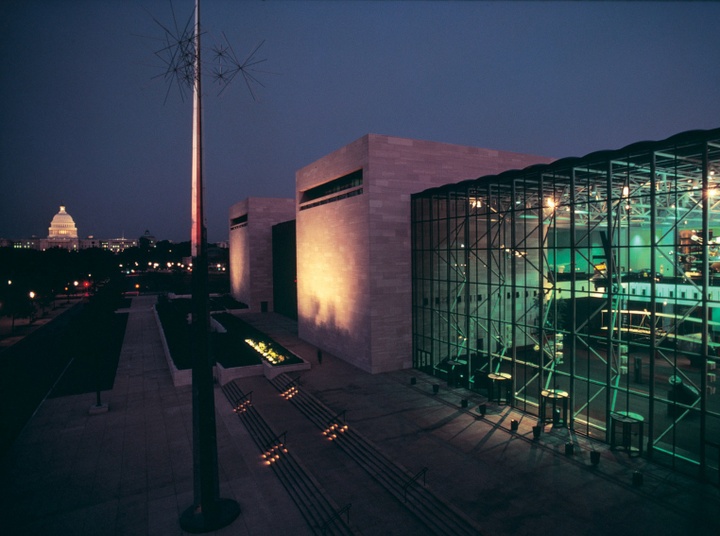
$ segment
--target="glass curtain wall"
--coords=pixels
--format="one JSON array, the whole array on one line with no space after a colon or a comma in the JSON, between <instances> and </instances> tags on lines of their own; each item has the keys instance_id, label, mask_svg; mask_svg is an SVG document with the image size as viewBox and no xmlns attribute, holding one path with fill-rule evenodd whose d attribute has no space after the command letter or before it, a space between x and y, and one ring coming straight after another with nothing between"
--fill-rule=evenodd
<instances>
[{"instance_id":1,"label":"glass curtain wall","mask_svg":"<svg viewBox=\"0 0 720 536\"><path fill-rule=\"evenodd\" d=\"M495 396L493 375L503 373L512 385L508 402L527 413L540 416L541 400L552 389L566 393L570 407L565 424L578 432L609 442L611 422L623 416L643 423L643 437L635 439L646 454L717 480L720 454L720 394L716 393L716 369L720 354L720 129L680 134L662 142L648 142L608 151L436 188L413 196L413 322L414 366L450 383Z\"/></svg>"}]
</instances>

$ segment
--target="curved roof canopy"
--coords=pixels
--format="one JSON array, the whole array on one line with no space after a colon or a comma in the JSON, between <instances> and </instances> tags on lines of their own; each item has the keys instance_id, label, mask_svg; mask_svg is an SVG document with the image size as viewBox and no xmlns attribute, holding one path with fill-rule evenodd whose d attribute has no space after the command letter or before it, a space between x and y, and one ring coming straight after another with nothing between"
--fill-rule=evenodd
<instances>
[{"instance_id":1,"label":"curved roof canopy","mask_svg":"<svg viewBox=\"0 0 720 536\"><path fill-rule=\"evenodd\" d=\"M655 165L658 173L671 171L676 176L699 171L703 163L697 159L697 145L707 143L708 149L706 166L720 165L720 128L708 130L695 130L679 133L661 141L645 141L637 142L615 150L603 150L590 153L583 157L569 157L560 159L548 164L537 164L521 169L510 170L494 175L488 175L478 178L428 189L412 196L421 197L428 195L439 195L471 189L489 184L510 185L517 179L528 180L549 178L554 182L565 180L569 181L573 170L592 170L596 171L609 162L618 162L625 167L641 166L647 169L650 154L656 154Z\"/></svg>"}]
</instances>

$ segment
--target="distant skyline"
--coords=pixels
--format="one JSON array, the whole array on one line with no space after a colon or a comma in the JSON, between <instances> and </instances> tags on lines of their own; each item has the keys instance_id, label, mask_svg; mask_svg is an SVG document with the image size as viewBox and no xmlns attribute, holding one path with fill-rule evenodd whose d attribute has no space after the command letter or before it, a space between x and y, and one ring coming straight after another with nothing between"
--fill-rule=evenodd
<instances>
[{"instance_id":1,"label":"distant skyline","mask_svg":"<svg viewBox=\"0 0 720 536\"><path fill-rule=\"evenodd\" d=\"M264 40L258 56L265 59L255 102L240 78L218 97L219 87L205 76L205 168L208 239L213 242L228 239L228 207L246 197L294 197L295 171L370 132L561 158L621 147L637 141L662 139L682 131L720 127L720 41L717 36L720 2L602 2L268 1L203 0L204 63L212 63L211 45L226 35L238 56L243 57ZM162 47L163 32L153 19L172 25L172 8L182 25L192 16L194 0L3 0L0 4L0 96L0 238L44 236L61 203L75 219L81 237L140 237L147 229L160 240L187 241L190 235L190 166L191 102L162 80L163 64L153 53Z\"/></svg>"}]
</instances>

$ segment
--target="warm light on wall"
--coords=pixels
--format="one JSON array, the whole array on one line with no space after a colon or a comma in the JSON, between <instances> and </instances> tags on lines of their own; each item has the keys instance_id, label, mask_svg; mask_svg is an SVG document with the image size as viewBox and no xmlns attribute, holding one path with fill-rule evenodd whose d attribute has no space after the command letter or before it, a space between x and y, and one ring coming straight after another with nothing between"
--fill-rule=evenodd
<instances>
[{"instance_id":1,"label":"warm light on wall","mask_svg":"<svg viewBox=\"0 0 720 536\"><path fill-rule=\"evenodd\" d=\"M341 340L344 347L352 346L354 352L364 356L368 342L369 323L368 310L370 254L369 240L367 236L365 196L357 196L351 199L303 211L298 218L298 245L307 244L311 246L297 248L297 275L299 328L307 339L317 345L322 345L329 351L342 352L337 346Z\"/></svg>"}]
</instances>

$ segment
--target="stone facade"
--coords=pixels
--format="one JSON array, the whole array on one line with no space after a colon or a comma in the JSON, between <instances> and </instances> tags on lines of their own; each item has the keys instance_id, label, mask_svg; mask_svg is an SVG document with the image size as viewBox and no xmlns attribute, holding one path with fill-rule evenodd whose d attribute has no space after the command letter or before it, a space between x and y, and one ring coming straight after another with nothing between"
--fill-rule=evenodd
<instances>
[{"instance_id":1,"label":"stone facade","mask_svg":"<svg viewBox=\"0 0 720 536\"><path fill-rule=\"evenodd\" d=\"M296 172L297 217L298 329L301 338L371 373L383 372L411 367L411 292L410 195L428 188L540 163L551 162L549 158L479 148L369 134ZM362 173L361 184L347 182L338 188L327 188L327 195L317 197L323 184L343 183L339 178L357 175L359 169Z\"/></svg>"},{"instance_id":2,"label":"stone facade","mask_svg":"<svg viewBox=\"0 0 720 536\"><path fill-rule=\"evenodd\" d=\"M273 198L249 198L232 206L229 211L230 284L232 296L249 307L252 312L273 311L272 226L285 221L292 220L295 216L295 204L293 199Z\"/></svg>"}]
</instances>

